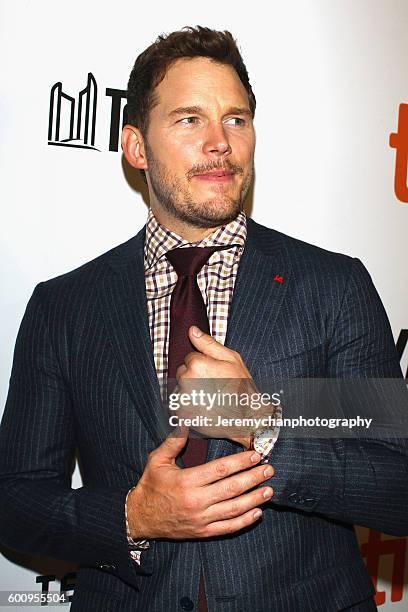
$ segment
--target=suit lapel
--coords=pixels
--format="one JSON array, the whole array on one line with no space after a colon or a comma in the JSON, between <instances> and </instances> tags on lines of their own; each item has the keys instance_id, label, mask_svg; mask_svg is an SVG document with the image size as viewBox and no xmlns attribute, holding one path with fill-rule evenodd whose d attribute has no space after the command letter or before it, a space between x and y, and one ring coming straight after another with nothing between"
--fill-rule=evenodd
<instances>
[{"instance_id":1,"label":"suit lapel","mask_svg":"<svg viewBox=\"0 0 408 612\"><path fill-rule=\"evenodd\" d=\"M278 336L275 324L290 282L290 257L285 243L279 233L259 225L248 218L248 231L246 245L240 261L229 317L225 345L230 348L239 352L250 370L251 361L262 358L265 346L273 346L275 332ZM237 446L225 440L211 439L209 443L207 461L230 453Z\"/></svg>"},{"instance_id":2,"label":"suit lapel","mask_svg":"<svg viewBox=\"0 0 408 612\"><path fill-rule=\"evenodd\" d=\"M135 406L143 423L157 444L161 442L165 434L159 382L156 373L150 337L146 299L144 272L144 243L145 227L136 236L113 251L100 290L100 298L105 322L112 345Z\"/></svg>"}]
</instances>

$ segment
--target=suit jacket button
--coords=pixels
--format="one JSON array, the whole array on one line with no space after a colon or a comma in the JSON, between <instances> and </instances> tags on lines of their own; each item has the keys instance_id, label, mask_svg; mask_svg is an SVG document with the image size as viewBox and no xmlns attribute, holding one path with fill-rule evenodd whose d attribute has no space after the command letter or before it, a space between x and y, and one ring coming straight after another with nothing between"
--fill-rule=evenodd
<instances>
[{"instance_id":1,"label":"suit jacket button","mask_svg":"<svg viewBox=\"0 0 408 612\"><path fill-rule=\"evenodd\" d=\"M99 568L106 571L116 571L117 567L114 565L107 563L103 563L99 565Z\"/></svg>"},{"instance_id":2,"label":"suit jacket button","mask_svg":"<svg viewBox=\"0 0 408 612\"><path fill-rule=\"evenodd\" d=\"M289 499L292 503L297 504L300 502L299 497L297 493L295 492L289 495Z\"/></svg>"},{"instance_id":3,"label":"suit jacket button","mask_svg":"<svg viewBox=\"0 0 408 612\"><path fill-rule=\"evenodd\" d=\"M182 610L186 611L190 611L194 609L194 604L192 600L190 598L186 597L182 597L180 600L180 605Z\"/></svg>"},{"instance_id":4,"label":"suit jacket button","mask_svg":"<svg viewBox=\"0 0 408 612\"><path fill-rule=\"evenodd\" d=\"M304 506L308 508L312 508L314 505L316 501L316 499L314 498L306 498L304 501Z\"/></svg>"}]
</instances>

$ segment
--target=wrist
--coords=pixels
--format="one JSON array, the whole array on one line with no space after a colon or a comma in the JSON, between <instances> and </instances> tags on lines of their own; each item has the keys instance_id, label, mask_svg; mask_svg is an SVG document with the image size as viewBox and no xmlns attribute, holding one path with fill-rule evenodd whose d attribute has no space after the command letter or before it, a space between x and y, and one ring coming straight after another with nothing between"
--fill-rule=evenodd
<instances>
[{"instance_id":1,"label":"wrist","mask_svg":"<svg viewBox=\"0 0 408 612\"><path fill-rule=\"evenodd\" d=\"M126 514L128 535L135 541L145 540L149 539L148 529L145 527L143 519L143 506L144 508L142 492L139 483L129 491L126 504Z\"/></svg>"}]
</instances>

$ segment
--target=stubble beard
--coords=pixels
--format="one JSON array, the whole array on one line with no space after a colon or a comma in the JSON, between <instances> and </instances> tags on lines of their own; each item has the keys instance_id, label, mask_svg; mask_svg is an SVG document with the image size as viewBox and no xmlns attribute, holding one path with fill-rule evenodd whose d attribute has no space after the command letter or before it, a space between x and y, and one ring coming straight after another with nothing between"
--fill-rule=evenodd
<instances>
[{"instance_id":1,"label":"stubble beard","mask_svg":"<svg viewBox=\"0 0 408 612\"><path fill-rule=\"evenodd\" d=\"M209 200L198 202L193 199L189 190L181 184L181 180L170 172L171 171L153 156L150 147L146 144L146 153L149 167L148 171L152 190L158 202L167 213L177 220L197 228L210 228L224 225L235 219L243 209L246 196L252 181L253 173L253 164L250 172L242 183L238 197L234 198L227 196L223 185L219 185L217 189L219 194ZM225 161L222 168L234 170L242 169ZM208 171L211 168L204 168Z\"/></svg>"}]
</instances>

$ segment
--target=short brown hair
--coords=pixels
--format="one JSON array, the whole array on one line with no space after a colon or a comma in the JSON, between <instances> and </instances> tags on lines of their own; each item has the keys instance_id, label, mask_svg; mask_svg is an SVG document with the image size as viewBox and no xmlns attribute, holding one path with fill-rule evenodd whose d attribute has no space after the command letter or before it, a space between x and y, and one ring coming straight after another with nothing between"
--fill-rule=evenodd
<instances>
[{"instance_id":1,"label":"short brown hair","mask_svg":"<svg viewBox=\"0 0 408 612\"><path fill-rule=\"evenodd\" d=\"M229 31L218 31L205 27L198 26L194 27L186 27L179 31L175 31L167 35L161 35L144 51L137 57L129 79L127 93L127 115L129 123L139 128L143 135L147 133L149 121L149 112L157 102L154 93L155 88L163 79L168 69L173 62L182 58L205 57L212 59L220 63L231 65L236 71L248 94L250 109L254 117L256 105L256 100L251 86L246 68L235 40Z\"/></svg>"}]
</instances>

